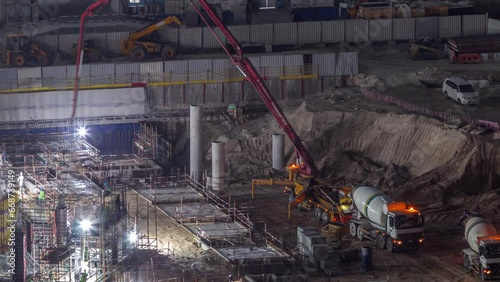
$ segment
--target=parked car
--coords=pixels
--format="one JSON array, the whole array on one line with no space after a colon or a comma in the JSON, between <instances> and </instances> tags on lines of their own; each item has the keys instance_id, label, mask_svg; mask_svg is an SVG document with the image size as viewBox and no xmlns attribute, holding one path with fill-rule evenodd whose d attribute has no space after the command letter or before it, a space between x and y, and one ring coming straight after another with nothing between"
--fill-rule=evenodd
<instances>
[{"instance_id":1,"label":"parked car","mask_svg":"<svg viewBox=\"0 0 500 282\"><path fill-rule=\"evenodd\" d=\"M443 84L442 90L445 98L450 98L455 100L463 105L475 105L479 104L479 98L477 93L473 86L467 81L461 78L457 77L450 77L445 80Z\"/></svg>"}]
</instances>

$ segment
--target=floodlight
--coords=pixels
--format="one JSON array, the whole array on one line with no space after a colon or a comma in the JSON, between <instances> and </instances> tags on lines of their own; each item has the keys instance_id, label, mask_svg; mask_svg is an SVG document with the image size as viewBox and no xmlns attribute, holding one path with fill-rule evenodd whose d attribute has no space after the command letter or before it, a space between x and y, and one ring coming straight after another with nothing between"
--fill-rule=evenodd
<instances>
[{"instance_id":1,"label":"floodlight","mask_svg":"<svg viewBox=\"0 0 500 282\"><path fill-rule=\"evenodd\" d=\"M133 243L137 241L138 237L138 236L135 232L131 231L133 232L130 232L129 237L130 243L131 241Z\"/></svg>"},{"instance_id":2,"label":"floodlight","mask_svg":"<svg viewBox=\"0 0 500 282\"><path fill-rule=\"evenodd\" d=\"M88 231L91 227L91 222L89 220L85 219L83 220L82 220L80 224L80 228L84 231Z\"/></svg>"},{"instance_id":3,"label":"floodlight","mask_svg":"<svg viewBox=\"0 0 500 282\"><path fill-rule=\"evenodd\" d=\"M87 129L85 127L81 127L79 128L78 128L77 132L80 137L82 137L86 136L87 132Z\"/></svg>"}]
</instances>

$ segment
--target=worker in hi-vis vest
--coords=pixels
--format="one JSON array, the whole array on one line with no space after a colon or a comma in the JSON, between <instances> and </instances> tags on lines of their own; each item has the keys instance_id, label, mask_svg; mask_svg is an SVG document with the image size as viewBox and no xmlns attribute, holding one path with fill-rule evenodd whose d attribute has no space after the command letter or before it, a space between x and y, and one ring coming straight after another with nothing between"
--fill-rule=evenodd
<instances>
[{"instance_id":1,"label":"worker in hi-vis vest","mask_svg":"<svg viewBox=\"0 0 500 282\"><path fill-rule=\"evenodd\" d=\"M45 200L45 191L43 187L40 187L39 190L38 201L38 205L41 206L44 204Z\"/></svg>"}]
</instances>

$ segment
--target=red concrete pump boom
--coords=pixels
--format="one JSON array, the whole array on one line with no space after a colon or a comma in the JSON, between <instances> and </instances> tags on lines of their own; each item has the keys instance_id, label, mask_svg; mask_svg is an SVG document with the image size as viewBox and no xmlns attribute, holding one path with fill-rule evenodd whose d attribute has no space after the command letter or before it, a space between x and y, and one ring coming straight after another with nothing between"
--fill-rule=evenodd
<instances>
[{"instance_id":1,"label":"red concrete pump boom","mask_svg":"<svg viewBox=\"0 0 500 282\"><path fill-rule=\"evenodd\" d=\"M76 63L75 70L75 75L74 88L73 97L72 114L71 118L74 118L76 111L77 97L78 89L79 81L78 83L79 77L79 70L81 57L81 53L83 41L84 28L85 20L87 16L93 16L93 11L98 8L106 6L109 2L109 0L98 0L86 8L86 10L82 14L80 20L80 28L78 42Z\"/></svg>"},{"instance_id":2,"label":"red concrete pump boom","mask_svg":"<svg viewBox=\"0 0 500 282\"><path fill-rule=\"evenodd\" d=\"M273 115L294 146L297 157L301 159L300 169L300 173L307 175L312 175L317 173L317 169L312 158L299 137L285 116L255 68L248 58L243 57L242 49L239 43L232 34L221 21L209 5L205 0L198 0L201 6L213 22L221 31L225 37L229 42L235 51L236 55L231 55L221 40L212 28L201 12L191 0L189 1L201 18L209 28L226 53L230 56L232 62L257 91L269 110Z\"/></svg>"}]
</instances>

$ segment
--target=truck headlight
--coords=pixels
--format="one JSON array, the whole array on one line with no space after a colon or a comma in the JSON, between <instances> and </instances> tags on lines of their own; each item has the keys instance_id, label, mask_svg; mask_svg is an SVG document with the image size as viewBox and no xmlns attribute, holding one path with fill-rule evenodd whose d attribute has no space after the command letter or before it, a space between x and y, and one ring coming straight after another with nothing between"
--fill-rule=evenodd
<instances>
[{"instance_id":1,"label":"truck headlight","mask_svg":"<svg viewBox=\"0 0 500 282\"><path fill-rule=\"evenodd\" d=\"M491 270L488 268L484 268L483 271L485 274L491 274Z\"/></svg>"},{"instance_id":2,"label":"truck headlight","mask_svg":"<svg viewBox=\"0 0 500 282\"><path fill-rule=\"evenodd\" d=\"M418 242L421 243L423 243L424 239L425 238L419 238Z\"/></svg>"}]
</instances>

